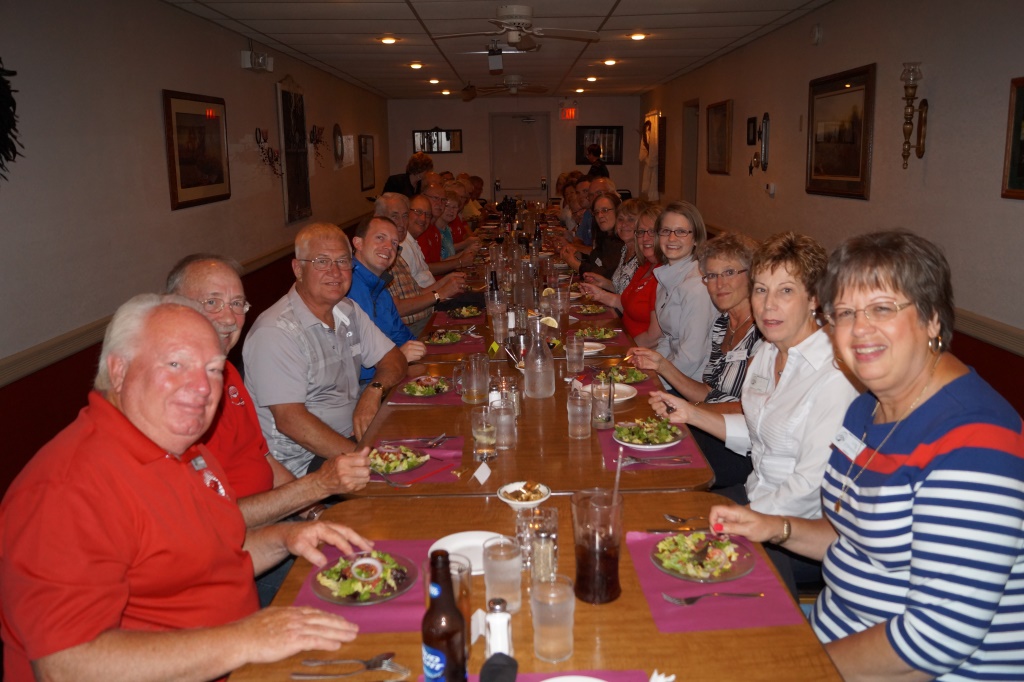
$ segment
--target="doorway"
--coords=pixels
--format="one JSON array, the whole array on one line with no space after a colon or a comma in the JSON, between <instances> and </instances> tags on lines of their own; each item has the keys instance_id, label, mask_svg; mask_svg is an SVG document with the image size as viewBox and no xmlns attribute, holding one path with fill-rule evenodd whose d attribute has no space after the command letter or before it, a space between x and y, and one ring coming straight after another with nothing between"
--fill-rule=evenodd
<instances>
[{"instance_id":1,"label":"doorway","mask_svg":"<svg viewBox=\"0 0 1024 682\"><path fill-rule=\"evenodd\" d=\"M551 154L549 140L550 121L548 113L502 113L490 115L490 140L491 174L495 184L491 189L496 203L506 195L511 197L518 195L529 201L547 201L550 158Z\"/></svg>"},{"instance_id":2,"label":"doorway","mask_svg":"<svg viewBox=\"0 0 1024 682\"><path fill-rule=\"evenodd\" d=\"M700 107L699 100L693 100L684 102L682 165L682 199L696 206L697 192L699 136L699 119Z\"/></svg>"}]
</instances>

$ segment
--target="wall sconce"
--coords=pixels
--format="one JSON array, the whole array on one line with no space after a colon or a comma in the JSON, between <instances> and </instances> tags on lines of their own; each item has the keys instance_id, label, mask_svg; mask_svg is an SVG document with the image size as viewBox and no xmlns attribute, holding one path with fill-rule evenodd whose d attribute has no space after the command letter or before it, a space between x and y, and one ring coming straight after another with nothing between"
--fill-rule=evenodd
<instances>
[{"instance_id":1,"label":"wall sconce","mask_svg":"<svg viewBox=\"0 0 1024 682\"><path fill-rule=\"evenodd\" d=\"M267 144L269 140L268 131L264 129L256 128L255 133L255 138L262 157L262 162L268 165L276 176L280 177L284 175L280 164L280 155L279 151L274 149Z\"/></svg>"},{"instance_id":2,"label":"wall sconce","mask_svg":"<svg viewBox=\"0 0 1024 682\"><path fill-rule=\"evenodd\" d=\"M918 84L923 78L920 68L920 62L908 62L903 64L904 68L901 74L900 78L904 85L904 97L905 101L903 131L904 141L902 149L903 169L908 168L908 162L912 148L915 152L918 159L925 155L925 145L928 105L927 99L922 99L919 105L915 110L914 103ZM916 146L911 146L910 139L914 129L913 119L915 111L917 112L917 127Z\"/></svg>"}]
</instances>

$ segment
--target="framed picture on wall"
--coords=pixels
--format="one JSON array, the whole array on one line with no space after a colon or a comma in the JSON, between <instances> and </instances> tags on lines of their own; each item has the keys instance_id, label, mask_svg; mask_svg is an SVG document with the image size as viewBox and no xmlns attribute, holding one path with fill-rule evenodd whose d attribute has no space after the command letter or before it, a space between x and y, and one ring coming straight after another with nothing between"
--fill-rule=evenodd
<instances>
[{"instance_id":1,"label":"framed picture on wall","mask_svg":"<svg viewBox=\"0 0 1024 682\"><path fill-rule=\"evenodd\" d=\"M1002 198L1024 199L1024 77L1011 80L1007 138L1004 165L1002 192Z\"/></svg>"},{"instance_id":2,"label":"framed picture on wall","mask_svg":"<svg viewBox=\"0 0 1024 682\"><path fill-rule=\"evenodd\" d=\"M372 136L368 135L359 135L360 168L361 190L365 191L375 188L374 144L374 140Z\"/></svg>"},{"instance_id":3,"label":"framed picture on wall","mask_svg":"<svg viewBox=\"0 0 1024 682\"><path fill-rule=\"evenodd\" d=\"M731 146L732 110L732 99L707 105L707 172L717 174L729 174L730 168Z\"/></svg>"},{"instance_id":4,"label":"framed picture on wall","mask_svg":"<svg viewBox=\"0 0 1024 682\"><path fill-rule=\"evenodd\" d=\"M431 154L456 153L462 153L462 129L445 130L438 127L428 130L413 130L413 151Z\"/></svg>"},{"instance_id":5,"label":"framed picture on wall","mask_svg":"<svg viewBox=\"0 0 1024 682\"><path fill-rule=\"evenodd\" d=\"M277 83L280 135L282 142L282 165L286 214L288 224L312 216L309 174L309 161L308 134L306 126L304 94L299 86L290 77Z\"/></svg>"},{"instance_id":6,"label":"framed picture on wall","mask_svg":"<svg viewBox=\"0 0 1024 682\"><path fill-rule=\"evenodd\" d=\"M171 206L172 210L228 199L231 195L226 127L225 99L167 90L163 90L164 128Z\"/></svg>"},{"instance_id":7,"label":"framed picture on wall","mask_svg":"<svg viewBox=\"0 0 1024 682\"><path fill-rule=\"evenodd\" d=\"M600 127L576 126L576 153L575 164L580 165L590 165L591 161L587 160L586 151L590 144L598 144L601 148L602 158L606 165L622 165L623 126L606 126Z\"/></svg>"},{"instance_id":8,"label":"framed picture on wall","mask_svg":"<svg viewBox=\"0 0 1024 682\"><path fill-rule=\"evenodd\" d=\"M875 63L813 80L809 83L806 192L811 193L863 199L869 198L873 134L873 110L875 94Z\"/></svg>"}]
</instances>

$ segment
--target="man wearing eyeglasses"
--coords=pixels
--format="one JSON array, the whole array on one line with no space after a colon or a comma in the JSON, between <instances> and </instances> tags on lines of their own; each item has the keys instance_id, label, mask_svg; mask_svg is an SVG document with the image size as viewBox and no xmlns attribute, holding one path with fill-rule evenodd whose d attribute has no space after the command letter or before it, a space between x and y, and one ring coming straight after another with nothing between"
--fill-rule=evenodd
<instances>
[{"instance_id":1,"label":"man wearing eyeglasses","mask_svg":"<svg viewBox=\"0 0 1024 682\"><path fill-rule=\"evenodd\" d=\"M352 282L352 251L347 237L335 224L317 223L303 228L296 236L292 267L297 281L288 293L259 316L248 334L243 350L246 371L245 384L255 401L260 422L274 456L297 477L318 469L325 459L344 457L354 469L367 470L367 458L356 450L356 444L379 409L384 394L404 377L408 363L398 348L376 326L365 312L346 297ZM376 368L375 380L360 393L359 376L361 366Z\"/></svg>"}]
</instances>

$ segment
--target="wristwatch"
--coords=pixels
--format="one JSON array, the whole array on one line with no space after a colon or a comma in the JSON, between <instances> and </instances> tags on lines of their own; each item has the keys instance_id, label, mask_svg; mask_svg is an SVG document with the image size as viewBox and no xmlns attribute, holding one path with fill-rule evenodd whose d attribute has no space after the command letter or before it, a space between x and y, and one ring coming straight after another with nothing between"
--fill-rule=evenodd
<instances>
[{"instance_id":1,"label":"wristwatch","mask_svg":"<svg viewBox=\"0 0 1024 682\"><path fill-rule=\"evenodd\" d=\"M790 538L792 530L791 522L787 517L782 517L783 523L783 530L782 535L771 538L770 542L777 545L783 545Z\"/></svg>"},{"instance_id":2,"label":"wristwatch","mask_svg":"<svg viewBox=\"0 0 1024 682\"><path fill-rule=\"evenodd\" d=\"M435 303L440 303L442 299L441 298L441 297L436 290L432 290L431 292L433 295L435 299Z\"/></svg>"},{"instance_id":3,"label":"wristwatch","mask_svg":"<svg viewBox=\"0 0 1024 682\"><path fill-rule=\"evenodd\" d=\"M378 381L374 381L368 385L370 386L368 387L378 389L383 393L385 389L382 383Z\"/></svg>"}]
</instances>

